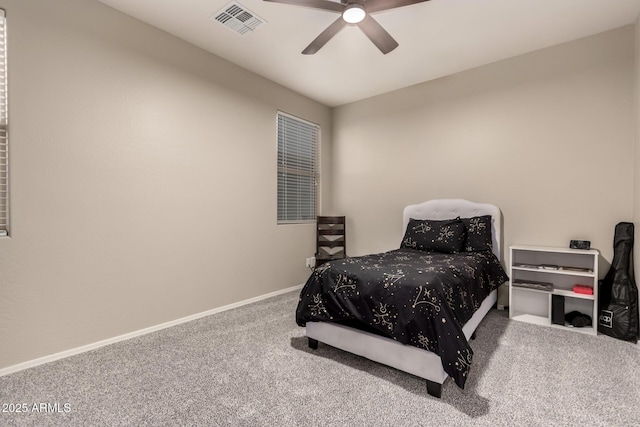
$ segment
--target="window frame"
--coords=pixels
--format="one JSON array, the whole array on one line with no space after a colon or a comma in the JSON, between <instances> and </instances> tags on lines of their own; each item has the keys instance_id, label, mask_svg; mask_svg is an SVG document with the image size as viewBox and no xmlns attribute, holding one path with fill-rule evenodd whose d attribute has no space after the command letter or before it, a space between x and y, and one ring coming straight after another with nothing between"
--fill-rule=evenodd
<instances>
[{"instance_id":1,"label":"window frame","mask_svg":"<svg viewBox=\"0 0 640 427\"><path fill-rule=\"evenodd\" d=\"M8 54L7 45L7 23L6 10L0 8L0 237L5 237L9 236L9 213L10 209L9 200L9 140L8 136L9 132L8 119L8 71L7 58Z\"/></svg>"},{"instance_id":2,"label":"window frame","mask_svg":"<svg viewBox=\"0 0 640 427\"><path fill-rule=\"evenodd\" d=\"M277 111L276 118L277 192L277 224L294 224L315 223L319 209L319 191L320 175L319 168L320 164L319 157L320 152L321 130L320 125L282 111ZM301 126L303 131L308 132L311 141L288 141L298 152L306 150L308 155L309 144L311 146L312 159L310 165L305 156L298 156L289 164L283 163L288 158L292 158L284 153L285 147L280 147L286 137L280 132L287 132L281 128L281 123L290 126ZM289 184L283 181L283 174L293 177L310 177L313 182L310 187L303 182L299 187L289 188ZM293 205L282 199L288 199L287 189L297 190L304 200L295 199ZM295 216L288 215L292 208L297 211ZM311 189L311 197L308 197L308 189ZM308 139L303 136L297 135L301 139ZM297 153L293 153L294 158Z\"/></svg>"}]
</instances>

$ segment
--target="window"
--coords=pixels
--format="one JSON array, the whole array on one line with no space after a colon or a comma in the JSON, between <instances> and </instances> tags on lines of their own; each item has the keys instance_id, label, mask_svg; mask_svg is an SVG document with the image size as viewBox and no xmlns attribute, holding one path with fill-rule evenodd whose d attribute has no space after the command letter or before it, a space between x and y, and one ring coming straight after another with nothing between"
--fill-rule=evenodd
<instances>
[{"instance_id":1,"label":"window","mask_svg":"<svg viewBox=\"0 0 640 427\"><path fill-rule=\"evenodd\" d=\"M315 221L316 215L318 174L317 169L317 158L320 126L278 111L277 119L278 176L277 189L277 217L278 223L298 223Z\"/></svg>"},{"instance_id":2,"label":"window","mask_svg":"<svg viewBox=\"0 0 640 427\"><path fill-rule=\"evenodd\" d=\"M7 60L6 37L6 15L4 10L0 9L0 236L8 236L8 216L9 212L8 185L8 144L7 109L8 105L7 100Z\"/></svg>"}]
</instances>

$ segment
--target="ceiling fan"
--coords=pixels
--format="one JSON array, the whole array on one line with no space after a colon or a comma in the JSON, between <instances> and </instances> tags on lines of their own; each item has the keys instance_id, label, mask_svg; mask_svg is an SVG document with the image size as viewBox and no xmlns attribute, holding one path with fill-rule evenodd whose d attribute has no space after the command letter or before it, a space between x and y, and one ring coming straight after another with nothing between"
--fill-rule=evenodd
<instances>
[{"instance_id":1,"label":"ceiling fan","mask_svg":"<svg viewBox=\"0 0 640 427\"><path fill-rule=\"evenodd\" d=\"M263 0L265 1L296 5L340 13L342 15L328 27L301 52L308 55L314 54L321 48L346 25L357 25L383 54L387 54L397 47L399 43L369 14L423 2L430 0L340 0L340 3L328 0Z\"/></svg>"}]
</instances>

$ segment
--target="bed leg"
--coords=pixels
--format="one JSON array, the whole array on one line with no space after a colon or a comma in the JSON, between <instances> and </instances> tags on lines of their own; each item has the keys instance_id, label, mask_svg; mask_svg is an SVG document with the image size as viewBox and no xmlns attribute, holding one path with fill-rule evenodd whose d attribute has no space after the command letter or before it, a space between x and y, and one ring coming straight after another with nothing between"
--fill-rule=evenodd
<instances>
[{"instance_id":1,"label":"bed leg","mask_svg":"<svg viewBox=\"0 0 640 427\"><path fill-rule=\"evenodd\" d=\"M309 348L314 349L314 350L318 348L318 340L311 338L308 337L308 344Z\"/></svg>"},{"instance_id":2,"label":"bed leg","mask_svg":"<svg viewBox=\"0 0 640 427\"><path fill-rule=\"evenodd\" d=\"M426 385L428 394L432 396L437 398L441 398L442 390L442 384L428 380L426 380Z\"/></svg>"}]
</instances>

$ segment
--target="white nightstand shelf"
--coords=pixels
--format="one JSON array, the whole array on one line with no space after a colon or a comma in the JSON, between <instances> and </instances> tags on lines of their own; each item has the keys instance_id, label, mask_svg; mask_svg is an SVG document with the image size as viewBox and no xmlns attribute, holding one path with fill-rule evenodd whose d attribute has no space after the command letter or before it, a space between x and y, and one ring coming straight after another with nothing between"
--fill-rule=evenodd
<instances>
[{"instance_id":1,"label":"white nightstand shelf","mask_svg":"<svg viewBox=\"0 0 640 427\"><path fill-rule=\"evenodd\" d=\"M557 327L588 334L597 335L597 310L598 250L581 250L564 248L516 245L510 247L509 315L511 319L539 325ZM574 327L564 322L564 314L575 311L588 315L592 321L592 326ZM575 285L590 286L593 290L593 294L576 293L572 290ZM558 306L562 313L553 313L553 295L563 297L558 299L562 303ZM520 286L513 284L520 282ZM524 286L536 286L536 288Z\"/></svg>"}]
</instances>

